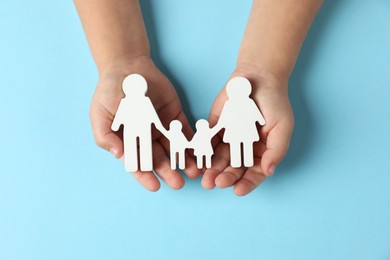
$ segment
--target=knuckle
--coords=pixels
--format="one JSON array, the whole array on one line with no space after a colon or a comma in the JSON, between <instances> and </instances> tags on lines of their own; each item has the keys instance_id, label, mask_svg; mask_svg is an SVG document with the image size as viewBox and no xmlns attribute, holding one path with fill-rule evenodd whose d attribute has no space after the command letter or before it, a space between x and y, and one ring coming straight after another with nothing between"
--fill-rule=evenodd
<instances>
[{"instance_id":1,"label":"knuckle","mask_svg":"<svg viewBox=\"0 0 390 260\"><path fill-rule=\"evenodd\" d=\"M105 148L105 141L103 136L98 134L96 134L95 137L95 141L96 145L100 147Z\"/></svg>"}]
</instances>

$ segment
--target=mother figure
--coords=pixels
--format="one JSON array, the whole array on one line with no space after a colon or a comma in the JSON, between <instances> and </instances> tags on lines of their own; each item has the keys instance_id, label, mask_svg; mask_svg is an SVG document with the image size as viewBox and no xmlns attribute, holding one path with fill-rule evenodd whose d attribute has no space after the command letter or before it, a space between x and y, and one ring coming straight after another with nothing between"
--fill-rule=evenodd
<instances>
[{"instance_id":1,"label":"mother figure","mask_svg":"<svg viewBox=\"0 0 390 260\"><path fill-rule=\"evenodd\" d=\"M241 154L243 154L244 167L250 167L254 165L253 150L253 143L260 140L258 131L257 130L256 121L261 125L265 125L265 120L254 101L249 97L252 91L252 88L249 80L243 77L233 77L227 84L226 90L229 100L225 102L224 106L215 129L225 128L223 139L224 143L229 143L230 147L230 155L231 167L238 168L242 166ZM241 149L241 143L243 147L243 151Z\"/></svg>"}]
</instances>

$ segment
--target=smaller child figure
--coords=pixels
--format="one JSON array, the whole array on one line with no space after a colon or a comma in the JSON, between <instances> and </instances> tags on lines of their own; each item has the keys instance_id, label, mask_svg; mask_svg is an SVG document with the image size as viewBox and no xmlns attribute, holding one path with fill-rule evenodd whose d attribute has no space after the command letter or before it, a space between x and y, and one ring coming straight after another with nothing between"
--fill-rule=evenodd
<instances>
[{"instance_id":1,"label":"smaller child figure","mask_svg":"<svg viewBox=\"0 0 390 260\"><path fill-rule=\"evenodd\" d=\"M196 122L196 132L193 138L190 143L191 146L194 150L194 154L197 159L197 167L202 170L203 166L203 157L205 157L206 168L211 168L211 158L214 153L213 148L211 142L212 137L221 129L216 127L210 129L208 121L204 119L201 119Z\"/></svg>"},{"instance_id":2,"label":"smaller child figure","mask_svg":"<svg viewBox=\"0 0 390 260\"><path fill-rule=\"evenodd\" d=\"M170 123L169 128L169 130L164 132L163 134L169 139L170 143L170 157L171 169L174 170L176 169L177 159L178 156L178 164L180 169L185 169L185 149L189 146L189 142L185 136L182 132L182 125L180 121L178 120L174 120Z\"/></svg>"}]
</instances>

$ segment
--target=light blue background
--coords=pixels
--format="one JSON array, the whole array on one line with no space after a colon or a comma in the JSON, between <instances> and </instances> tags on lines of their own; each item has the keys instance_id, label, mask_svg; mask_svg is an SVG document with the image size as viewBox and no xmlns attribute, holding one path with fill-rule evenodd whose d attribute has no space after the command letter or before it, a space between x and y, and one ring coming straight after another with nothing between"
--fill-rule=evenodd
<instances>
[{"instance_id":1,"label":"light blue background","mask_svg":"<svg viewBox=\"0 0 390 260\"><path fill-rule=\"evenodd\" d=\"M390 2L386 0L362 1L326 1L305 42L290 83L290 94L296 118L296 128L288 155L273 177L247 197L236 197L231 189L207 191L202 188L199 180L188 180L184 190L172 191L164 184L158 193L147 192L128 174L124 173L123 166L106 152L96 147L92 137L88 116L89 102L98 77L75 9L71 1L28 1L0 0L0 260L36 259L311 259L390 259ZM192 120L207 116L212 101L233 70L240 41L252 1L164 0L147 0L143 6L156 62L177 86Z\"/></svg>"}]
</instances>

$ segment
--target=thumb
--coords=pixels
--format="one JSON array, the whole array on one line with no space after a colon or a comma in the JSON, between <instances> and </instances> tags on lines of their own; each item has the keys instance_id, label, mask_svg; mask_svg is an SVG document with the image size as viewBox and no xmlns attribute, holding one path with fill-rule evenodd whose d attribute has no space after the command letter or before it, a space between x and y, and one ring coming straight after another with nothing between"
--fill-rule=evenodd
<instances>
[{"instance_id":1,"label":"thumb","mask_svg":"<svg viewBox=\"0 0 390 260\"><path fill-rule=\"evenodd\" d=\"M261 167L263 171L266 176L271 176L274 172L277 166L284 157L287 152L289 145L291 137L292 131L292 127L287 123L278 123L275 127L271 129L267 136L266 143L266 149L262 156L261 161Z\"/></svg>"},{"instance_id":2,"label":"thumb","mask_svg":"<svg viewBox=\"0 0 390 260\"><path fill-rule=\"evenodd\" d=\"M95 143L100 147L112 153L115 158L120 158L123 154L123 144L122 140L117 133L113 132L111 129L112 120L111 120L100 113L95 113L91 111L90 116L93 134L94 135Z\"/></svg>"},{"instance_id":3,"label":"thumb","mask_svg":"<svg viewBox=\"0 0 390 260\"><path fill-rule=\"evenodd\" d=\"M94 136L96 144L100 147L110 152L114 157L118 159L122 157L123 153L123 144L121 139L114 133L113 132L109 133L102 133L96 132L98 133L94 133Z\"/></svg>"}]
</instances>

